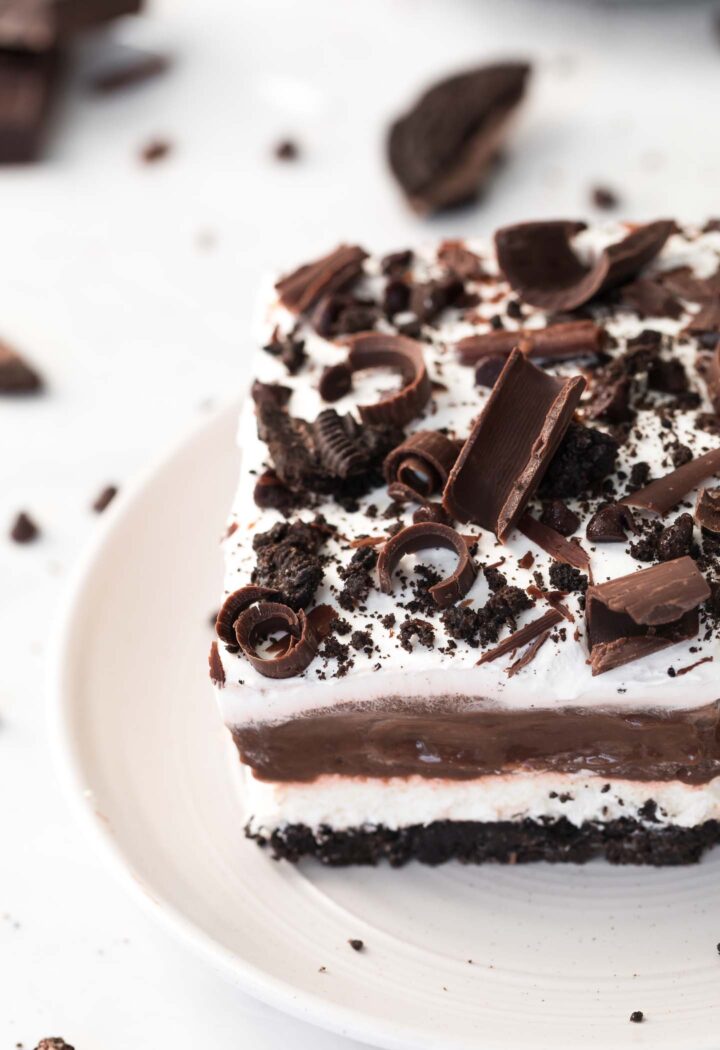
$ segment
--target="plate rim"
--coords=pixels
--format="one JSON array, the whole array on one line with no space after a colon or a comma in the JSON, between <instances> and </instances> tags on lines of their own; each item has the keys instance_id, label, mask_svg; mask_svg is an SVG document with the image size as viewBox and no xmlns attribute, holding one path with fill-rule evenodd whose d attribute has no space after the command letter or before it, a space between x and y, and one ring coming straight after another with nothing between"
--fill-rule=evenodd
<instances>
[{"instance_id":1,"label":"plate rim","mask_svg":"<svg viewBox=\"0 0 720 1050\"><path fill-rule=\"evenodd\" d=\"M395 1033L389 1032L385 1024L362 1011L340 1005L270 973L217 942L182 911L159 894L134 869L108 823L97 814L88 795L81 752L75 740L72 723L72 687L73 659L78 643L82 600L112 534L156 476L200 437L233 412L236 419L243 395L223 399L210 414L176 434L118 493L93 536L71 570L55 614L46 675L45 708L51 757L56 775L69 808L86 837L91 842L116 880L155 922L195 951L225 978L256 999L282 1013L342 1036L389 1050L404 1050L432 1044L418 1042L418 1033L399 1020Z\"/></svg>"}]
</instances>

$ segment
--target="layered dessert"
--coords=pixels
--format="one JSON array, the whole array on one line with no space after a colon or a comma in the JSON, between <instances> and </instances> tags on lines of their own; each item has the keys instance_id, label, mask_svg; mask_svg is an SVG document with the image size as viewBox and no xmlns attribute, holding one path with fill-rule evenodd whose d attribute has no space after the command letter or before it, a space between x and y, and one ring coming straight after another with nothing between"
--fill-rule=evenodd
<instances>
[{"instance_id":1,"label":"layered dessert","mask_svg":"<svg viewBox=\"0 0 720 1050\"><path fill-rule=\"evenodd\" d=\"M242 767L246 833L277 858L315 857L328 864L422 861L585 861L597 854L619 863L687 864L720 839L720 333L720 223L682 228L670 221L589 229L577 221L523 223L497 231L491 244L458 240L373 258L360 246L344 245L282 277L272 289L240 427L241 477L225 537L225 594L210 654L210 674Z\"/></svg>"}]
</instances>

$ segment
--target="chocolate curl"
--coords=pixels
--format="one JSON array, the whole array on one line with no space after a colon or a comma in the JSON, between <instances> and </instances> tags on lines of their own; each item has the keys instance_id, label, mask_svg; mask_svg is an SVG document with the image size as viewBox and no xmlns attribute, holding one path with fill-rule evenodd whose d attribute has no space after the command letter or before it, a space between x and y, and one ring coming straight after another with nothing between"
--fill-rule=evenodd
<instances>
[{"instance_id":1,"label":"chocolate curl","mask_svg":"<svg viewBox=\"0 0 720 1050\"><path fill-rule=\"evenodd\" d=\"M507 357L516 346L527 356L551 361L596 355L602 350L606 331L593 321L582 320L575 322L561 323L538 329L500 330L467 337L455 344L455 349L462 364L471 366L486 358L498 355Z\"/></svg>"},{"instance_id":2,"label":"chocolate curl","mask_svg":"<svg viewBox=\"0 0 720 1050\"><path fill-rule=\"evenodd\" d=\"M515 631L493 648L485 652L477 662L477 666L490 662L531 642L562 621L563 617L557 609L550 609L539 617Z\"/></svg>"},{"instance_id":3,"label":"chocolate curl","mask_svg":"<svg viewBox=\"0 0 720 1050\"><path fill-rule=\"evenodd\" d=\"M502 228L495 235L495 245L500 269L522 301L549 311L571 311L602 293L632 280L660 251L675 228L675 222L663 220L639 227L620 241L605 248L590 267L575 254L571 239L584 228L586 224L569 221L533 222Z\"/></svg>"},{"instance_id":4,"label":"chocolate curl","mask_svg":"<svg viewBox=\"0 0 720 1050\"><path fill-rule=\"evenodd\" d=\"M420 496L426 498L443 488L458 455L458 445L438 431L416 431L387 456L384 463L385 476L389 484L398 482L412 490Z\"/></svg>"},{"instance_id":5,"label":"chocolate curl","mask_svg":"<svg viewBox=\"0 0 720 1050\"><path fill-rule=\"evenodd\" d=\"M305 313L315 305L322 296L345 287L358 277L368 253L358 246L341 245L332 252L316 261L302 266L277 282L275 287L283 306L295 313Z\"/></svg>"},{"instance_id":6,"label":"chocolate curl","mask_svg":"<svg viewBox=\"0 0 720 1050\"><path fill-rule=\"evenodd\" d=\"M451 471L443 495L444 507L455 521L471 521L493 532L502 541L520 516L540 483L570 423L585 386L585 379L580 376L565 378L553 376L537 368L517 348L511 354Z\"/></svg>"},{"instance_id":7,"label":"chocolate curl","mask_svg":"<svg viewBox=\"0 0 720 1050\"><path fill-rule=\"evenodd\" d=\"M400 390L385 396L375 404L357 406L362 420L367 424L404 426L421 413L431 396L432 388L425 364L422 344L403 336L368 332L355 334L344 338L342 342L349 348L347 364L351 372L377 368L389 368L399 373L404 384Z\"/></svg>"},{"instance_id":8,"label":"chocolate curl","mask_svg":"<svg viewBox=\"0 0 720 1050\"><path fill-rule=\"evenodd\" d=\"M284 679L299 675L308 667L317 653L320 640L314 627L302 610L296 614L289 606L274 602L261 602L244 610L237 619L235 626L237 641L245 656L258 673L271 679ZM285 652L265 658L257 653L257 645L263 638L282 628L291 636L290 646Z\"/></svg>"},{"instance_id":9,"label":"chocolate curl","mask_svg":"<svg viewBox=\"0 0 720 1050\"><path fill-rule=\"evenodd\" d=\"M231 652L238 652L238 647L235 629L236 622L241 613L255 603L262 601L273 601L281 595L277 590L257 585L251 584L240 588L229 595L225 600L218 613L215 628L218 636Z\"/></svg>"},{"instance_id":10,"label":"chocolate curl","mask_svg":"<svg viewBox=\"0 0 720 1050\"><path fill-rule=\"evenodd\" d=\"M457 567L452 574L428 589L439 608L446 608L464 596L470 589L477 575L477 569L470 556L466 540L454 529L443 524L428 521L414 524L403 529L386 543L378 557L377 566L381 590L388 595L393 591L393 574L402 557L407 554L423 550L440 548L454 551L458 557Z\"/></svg>"},{"instance_id":11,"label":"chocolate curl","mask_svg":"<svg viewBox=\"0 0 720 1050\"><path fill-rule=\"evenodd\" d=\"M691 557L684 556L599 585L589 587L586 594L586 621L592 674L597 675L659 651L678 642L693 639L699 628L698 606L710 596L710 588Z\"/></svg>"},{"instance_id":12,"label":"chocolate curl","mask_svg":"<svg viewBox=\"0 0 720 1050\"><path fill-rule=\"evenodd\" d=\"M652 482L646 486L622 498L620 503L654 512L661 516L665 515L706 478L720 472L720 449L715 449L688 462L663 477Z\"/></svg>"},{"instance_id":13,"label":"chocolate curl","mask_svg":"<svg viewBox=\"0 0 720 1050\"><path fill-rule=\"evenodd\" d=\"M580 545L567 539L554 529L538 520L528 513L524 513L517 525L518 530L530 540L556 560L590 573L591 564L589 556Z\"/></svg>"}]
</instances>

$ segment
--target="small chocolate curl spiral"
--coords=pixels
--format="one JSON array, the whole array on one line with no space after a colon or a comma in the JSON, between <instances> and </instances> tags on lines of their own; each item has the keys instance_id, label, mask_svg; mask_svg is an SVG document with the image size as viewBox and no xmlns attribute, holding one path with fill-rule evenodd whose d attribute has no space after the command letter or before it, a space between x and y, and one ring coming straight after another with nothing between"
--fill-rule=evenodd
<instances>
[{"instance_id":1,"label":"small chocolate curl spiral","mask_svg":"<svg viewBox=\"0 0 720 1050\"><path fill-rule=\"evenodd\" d=\"M238 645L235 629L236 622L241 613L252 605L262 601L271 601L280 597L279 592L273 589L253 584L248 584L231 593L225 600L217 615L216 624L216 632L218 636L225 644L229 651L238 652Z\"/></svg>"},{"instance_id":2,"label":"small chocolate curl spiral","mask_svg":"<svg viewBox=\"0 0 720 1050\"><path fill-rule=\"evenodd\" d=\"M388 484L398 482L413 490L421 497L427 498L435 492L442 491L459 453L458 445L439 431L417 431L411 435L387 456L384 463L384 471Z\"/></svg>"},{"instance_id":3,"label":"small chocolate curl spiral","mask_svg":"<svg viewBox=\"0 0 720 1050\"><path fill-rule=\"evenodd\" d=\"M400 390L387 394L374 404L357 406L360 416L365 424L404 426L419 415L431 397L432 385L425 365L422 344L408 337L377 332L363 332L345 337L342 342L348 347L348 356L345 364L351 373L376 368L388 368L399 373L403 384Z\"/></svg>"},{"instance_id":4,"label":"small chocolate curl spiral","mask_svg":"<svg viewBox=\"0 0 720 1050\"><path fill-rule=\"evenodd\" d=\"M440 523L427 521L408 526L399 532L386 543L378 557L377 567L381 590L388 594L393 592L393 574L402 557L407 554L425 550L441 548L456 552L458 559L456 569L452 574L430 587L429 591L439 608L446 608L463 597L469 590L477 576L477 569L469 553L467 542L455 529Z\"/></svg>"},{"instance_id":5,"label":"small chocolate curl spiral","mask_svg":"<svg viewBox=\"0 0 720 1050\"><path fill-rule=\"evenodd\" d=\"M289 606L276 602L262 601L244 610L236 620L235 629L238 645L252 666L263 676L274 679L283 679L296 676L307 668L317 653L320 639L313 625L303 612L295 613ZM285 630L290 636L290 644L287 650L276 655L264 657L257 652L257 645L265 638L278 630Z\"/></svg>"}]
</instances>

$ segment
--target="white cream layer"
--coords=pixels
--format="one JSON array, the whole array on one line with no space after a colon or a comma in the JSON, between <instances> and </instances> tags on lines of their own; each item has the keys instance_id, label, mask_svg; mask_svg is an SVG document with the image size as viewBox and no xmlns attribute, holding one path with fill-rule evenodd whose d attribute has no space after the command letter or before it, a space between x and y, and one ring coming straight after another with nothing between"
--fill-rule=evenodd
<instances>
[{"instance_id":1,"label":"white cream layer","mask_svg":"<svg viewBox=\"0 0 720 1050\"><path fill-rule=\"evenodd\" d=\"M355 630L370 626L378 651L369 656L353 651L354 666L345 678L333 677L334 667L317 658L302 675L279 682L258 674L240 654L231 654L219 645L227 683L217 694L227 724L281 720L344 702L371 703L381 698L397 697L409 702L456 696L509 708L598 707L683 709L720 698L720 642L693 640L594 678L587 663L583 615L572 598L568 599L578 618L564 642L546 642L530 665L511 679L504 673L509 657L476 668L479 652L460 641L454 655L439 652L447 637L438 616L435 620L437 645L431 651L418 645L408 654L394 635L362 612L341 612ZM470 323L449 310L424 351L430 374L448 388L437 394L430 415L409 428L448 426L464 437L488 394L474 385L473 370L459 364L449 346L461 336L489 330L489 320ZM281 519L277 511L257 509L252 498L256 477L268 464L266 447L257 437L253 406L247 399L238 436L242 457L242 473L230 520L238 528L226 541L226 594L249 582L255 559L251 538ZM307 326L302 332L311 361L292 378L276 358L258 350L252 372L262 380L280 382L293 388L290 412L311 420L325 407L316 388L322 366L342 360L344 350L316 336ZM465 525L462 531L479 534L478 560L491 563L506 557L502 569L511 584L527 587L536 568L547 574L551 559L516 531L503 547L490 533ZM361 500L362 509L374 503L380 512L374 521L363 513L347 514L332 501L316 509L337 526L344 542L330 541L327 550L347 563L352 553L346 542L361 534L383 534L389 523L381 515L389 500L383 488ZM654 266L663 270L689 264L700 277L714 272L720 260L720 233L673 235ZM621 452L620 467L647 459L654 478L672 469L660 443L661 428L655 415L643 413L640 421L647 436ZM625 544L599 544L594 548L585 540L585 519L577 533L590 554L596 583L644 568L629 555ZM646 327L677 335L697 308L693 305L680 320L645 318L623 309L600 320L621 345ZM376 399L380 388L393 385L393 379L374 373L335 406L339 412L352 411L356 404ZM692 428L692 412L679 420L679 437L697 454L720 445L720 438ZM504 282L474 286L483 301L476 312L488 319L500 310L510 291ZM371 591L367 610L398 614L398 625L405 615L396 602L411 597L398 583L393 596ZM289 331L297 320L273 301L268 310L261 339L267 342L275 325ZM578 242L581 248L596 251L625 232L617 227L583 233ZM705 390L695 371L696 345L691 341L677 349L695 388L704 396ZM337 605L332 586L342 587L332 564L314 601ZM418 256L413 271L421 280L435 274L434 250ZM424 563L450 569L453 556L441 552L420 555ZM487 599L487 585L481 573L467 597L480 605ZM715 659L678 678L669 677L667 668L683 669L706 655ZM491 272L495 261L483 244L469 242ZM532 570L520 570L515 562L530 549L536 558ZM367 260L367 286L378 280L378 260ZM537 313L522 323L531 326L544 324L544 316ZM540 614L538 606L521 617L519 625ZM297 516L310 519L316 511L301 510ZM416 556L409 556L404 563L410 573ZM573 374L579 367L573 362L562 370ZM572 639L575 626L580 630L579 642ZM412 522L410 506L404 523Z\"/></svg>"},{"instance_id":2,"label":"white cream layer","mask_svg":"<svg viewBox=\"0 0 720 1050\"><path fill-rule=\"evenodd\" d=\"M325 825L335 829L381 825L393 829L440 820L494 822L565 818L577 827L588 821L606 822L623 817L638 819L652 826L673 825L691 827L712 819L720 819L720 777L704 785L687 785L676 782L607 781L590 775L541 773L489 776L467 781L413 777L384 779L323 776L311 783L262 783L244 768L243 807L254 830L272 830L288 824L304 824L313 829ZM654 822L638 812L649 799L657 804Z\"/></svg>"}]
</instances>

